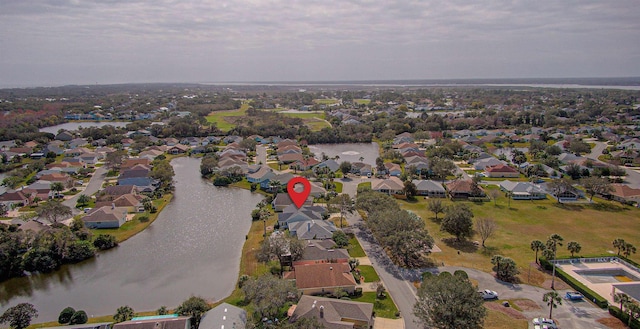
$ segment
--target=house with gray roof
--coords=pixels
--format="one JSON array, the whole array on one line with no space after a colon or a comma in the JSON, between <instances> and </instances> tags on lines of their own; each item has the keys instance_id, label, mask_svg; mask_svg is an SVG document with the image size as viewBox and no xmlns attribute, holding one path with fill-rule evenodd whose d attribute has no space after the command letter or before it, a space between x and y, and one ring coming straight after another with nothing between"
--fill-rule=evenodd
<instances>
[{"instance_id":1,"label":"house with gray roof","mask_svg":"<svg viewBox=\"0 0 640 329\"><path fill-rule=\"evenodd\" d=\"M373 309L373 304L353 301L303 295L298 302L293 311L290 317L290 322L295 322L300 319L305 318L314 318L327 329L366 329L373 328L374 324Z\"/></svg>"},{"instance_id":2,"label":"house with gray roof","mask_svg":"<svg viewBox=\"0 0 640 329\"><path fill-rule=\"evenodd\" d=\"M123 225L126 221L127 209L113 206L104 206L100 208L81 218L82 219L86 227L94 229L101 228L118 228Z\"/></svg>"},{"instance_id":3,"label":"house with gray roof","mask_svg":"<svg viewBox=\"0 0 640 329\"><path fill-rule=\"evenodd\" d=\"M437 198L446 198L446 191L442 184L438 182L431 180L413 180L412 182L416 187L417 191L417 195L430 197Z\"/></svg>"},{"instance_id":4,"label":"house with gray roof","mask_svg":"<svg viewBox=\"0 0 640 329\"><path fill-rule=\"evenodd\" d=\"M327 239L332 239L333 233L337 230L333 222L326 220L307 220L305 221L301 221L288 224L288 227L291 235L297 236L298 240Z\"/></svg>"},{"instance_id":5,"label":"house with gray roof","mask_svg":"<svg viewBox=\"0 0 640 329\"><path fill-rule=\"evenodd\" d=\"M487 166L488 167L498 165L507 165L507 163L494 157L489 157L491 158L484 158L479 160L475 162L474 167L475 170L485 170Z\"/></svg>"},{"instance_id":6,"label":"house with gray roof","mask_svg":"<svg viewBox=\"0 0 640 329\"><path fill-rule=\"evenodd\" d=\"M507 192L511 194L511 198L515 200L537 200L546 199L547 195L545 191L535 184L528 182L519 182L506 180L501 182L499 186L502 191Z\"/></svg>"},{"instance_id":7,"label":"house with gray roof","mask_svg":"<svg viewBox=\"0 0 640 329\"><path fill-rule=\"evenodd\" d=\"M165 315L167 316L155 316L134 318L131 320L114 324L112 329L191 329L191 317L189 316Z\"/></svg>"},{"instance_id":8,"label":"house with gray roof","mask_svg":"<svg viewBox=\"0 0 640 329\"><path fill-rule=\"evenodd\" d=\"M320 163L313 168L317 172L322 172L325 170L329 172L337 172L340 166L336 161L332 159L328 159Z\"/></svg>"},{"instance_id":9,"label":"house with gray roof","mask_svg":"<svg viewBox=\"0 0 640 329\"><path fill-rule=\"evenodd\" d=\"M232 329L245 329L248 319L246 310L226 303L223 303L204 313L199 324L198 329L221 329L225 328Z\"/></svg>"},{"instance_id":10,"label":"house with gray roof","mask_svg":"<svg viewBox=\"0 0 640 329\"><path fill-rule=\"evenodd\" d=\"M329 239L322 240L308 240L303 251L302 257L300 259L293 262L293 266L300 265L320 263L347 263L350 258L347 250L342 248L335 248L335 242Z\"/></svg>"}]
</instances>

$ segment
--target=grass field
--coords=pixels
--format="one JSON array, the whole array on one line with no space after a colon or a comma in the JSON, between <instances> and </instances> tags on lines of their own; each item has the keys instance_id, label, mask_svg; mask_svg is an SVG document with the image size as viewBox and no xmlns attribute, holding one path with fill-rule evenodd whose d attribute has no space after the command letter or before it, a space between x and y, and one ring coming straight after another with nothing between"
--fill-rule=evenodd
<instances>
[{"instance_id":1,"label":"grass field","mask_svg":"<svg viewBox=\"0 0 640 329\"><path fill-rule=\"evenodd\" d=\"M639 245L637 234L640 230L640 208L624 207L617 203L597 199L597 204L558 204L556 200L522 201L512 200L509 208L507 199L503 196L499 196L496 206L493 202L476 203L463 201L472 207L475 218L493 218L498 225L496 233L486 241L486 248L476 247L471 241L481 241L477 234L468 243L456 245L450 234L440 231L439 224L434 221L434 214L427 210L427 200L421 199L412 202L399 200L401 207L414 212L423 218L429 231L443 252L430 255L437 264L466 266L491 273L491 255L499 254L513 258L520 269L520 281L541 285L547 277L533 268L529 274L529 265L534 262L535 254L530 248L531 241L536 239L544 242L550 234L559 233L564 239L564 246L558 249L558 257L571 256L565 245L570 241L576 241L582 245L581 255L604 254L613 249L612 241L617 238L622 238L635 245ZM451 200L442 200L445 205L453 204ZM638 261L640 257L632 255L632 260ZM444 215L440 214L439 219Z\"/></svg>"},{"instance_id":2,"label":"grass field","mask_svg":"<svg viewBox=\"0 0 640 329\"><path fill-rule=\"evenodd\" d=\"M334 182L334 183L336 187L336 192L338 193L342 193L343 187L343 186L342 182Z\"/></svg>"},{"instance_id":3,"label":"grass field","mask_svg":"<svg viewBox=\"0 0 640 329\"><path fill-rule=\"evenodd\" d=\"M216 127L225 132L233 129L236 125L225 118L231 118L235 117L244 116L249 106L247 103L243 103L240 109L236 110L226 111L216 111L209 114L206 118L207 122L212 122L216 124Z\"/></svg>"},{"instance_id":4,"label":"grass field","mask_svg":"<svg viewBox=\"0 0 640 329\"><path fill-rule=\"evenodd\" d=\"M312 101L316 104L322 104L326 105L335 104L341 102L337 99L315 99Z\"/></svg>"},{"instance_id":5,"label":"grass field","mask_svg":"<svg viewBox=\"0 0 640 329\"><path fill-rule=\"evenodd\" d=\"M377 317L381 317L385 318L396 319L398 311L392 299L388 297L381 299L376 299L376 292L364 292L363 295L357 298L350 298L354 301L372 303L374 306L374 311Z\"/></svg>"},{"instance_id":6,"label":"grass field","mask_svg":"<svg viewBox=\"0 0 640 329\"><path fill-rule=\"evenodd\" d=\"M359 265L357 268L359 269L361 274L364 278L364 282L368 283L380 281L380 279L373 266L369 265Z\"/></svg>"},{"instance_id":7,"label":"grass field","mask_svg":"<svg viewBox=\"0 0 640 329\"><path fill-rule=\"evenodd\" d=\"M355 257L353 258L360 257L366 257L366 255L363 249L355 237L349 239L349 246L347 247L348 251L350 257Z\"/></svg>"},{"instance_id":8,"label":"grass field","mask_svg":"<svg viewBox=\"0 0 640 329\"><path fill-rule=\"evenodd\" d=\"M367 105L372 101L369 99L354 99L353 102L358 105Z\"/></svg>"}]
</instances>

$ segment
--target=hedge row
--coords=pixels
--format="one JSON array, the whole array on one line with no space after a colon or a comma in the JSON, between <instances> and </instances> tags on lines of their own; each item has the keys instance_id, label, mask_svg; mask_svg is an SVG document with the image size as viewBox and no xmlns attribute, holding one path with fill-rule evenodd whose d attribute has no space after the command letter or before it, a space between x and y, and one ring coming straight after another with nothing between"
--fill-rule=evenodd
<instances>
[{"instance_id":1,"label":"hedge row","mask_svg":"<svg viewBox=\"0 0 640 329\"><path fill-rule=\"evenodd\" d=\"M607 308L608 304L607 300L599 295L595 292L587 287L583 284L560 269L561 268L556 267L556 275L565 282L573 288L581 293L587 298L598 306L602 308ZM540 263L544 269L548 271L552 271L553 267L551 263L547 260L543 258L540 258Z\"/></svg>"},{"instance_id":2,"label":"hedge row","mask_svg":"<svg viewBox=\"0 0 640 329\"><path fill-rule=\"evenodd\" d=\"M608 307L609 314L621 320L625 325L629 323L629 314L626 313L621 311L618 307L612 305ZM634 319L631 321L631 325L630 328L633 329L640 329L640 321Z\"/></svg>"}]
</instances>

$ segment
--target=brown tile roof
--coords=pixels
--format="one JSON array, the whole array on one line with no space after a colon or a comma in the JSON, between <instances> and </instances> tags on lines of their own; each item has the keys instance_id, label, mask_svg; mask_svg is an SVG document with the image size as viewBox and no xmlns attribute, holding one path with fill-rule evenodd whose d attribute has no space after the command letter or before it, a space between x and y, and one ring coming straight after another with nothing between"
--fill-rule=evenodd
<instances>
[{"instance_id":1,"label":"brown tile roof","mask_svg":"<svg viewBox=\"0 0 640 329\"><path fill-rule=\"evenodd\" d=\"M355 286L356 284L354 277L350 272L350 267L348 264L340 263L322 263L324 264L319 264L296 266L294 269L296 281L296 287L300 289L317 288L324 287L328 288L332 287Z\"/></svg>"},{"instance_id":2,"label":"brown tile roof","mask_svg":"<svg viewBox=\"0 0 640 329\"><path fill-rule=\"evenodd\" d=\"M373 304L360 302L303 295L296 306L290 320L294 322L298 319L303 318L316 318L327 329L333 329L354 328L354 323L368 323L368 327L373 324Z\"/></svg>"},{"instance_id":3,"label":"brown tile roof","mask_svg":"<svg viewBox=\"0 0 640 329\"><path fill-rule=\"evenodd\" d=\"M127 209L117 207L113 208L110 206L104 206L96 210L95 210L88 215L83 217L82 220L86 222L103 222L118 221L122 218L126 216L127 212Z\"/></svg>"},{"instance_id":4,"label":"brown tile roof","mask_svg":"<svg viewBox=\"0 0 640 329\"><path fill-rule=\"evenodd\" d=\"M627 185L623 184L611 184L614 190L609 194L613 195L618 196L623 198L635 196L640 196L640 189L638 189L632 188Z\"/></svg>"},{"instance_id":5,"label":"brown tile roof","mask_svg":"<svg viewBox=\"0 0 640 329\"><path fill-rule=\"evenodd\" d=\"M151 163L150 159L144 158L130 158L123 160L123 161L120 167L123 169L131 168L139 164L146 165L144 166L150 167Z\"/></svg>"},{"instance_id":6,"label":"brown tile roof","mask_svg":"<svg viewBox=\"0 0 640 329\"><path fill-rule=\"evenodd\" d=\"M511 173L515 173L519 172L515 169L509 166L502 164L497 164L499 165L490 166L485 168L486 171L489 172L499 172Z\"/></svg>"},{"instance_id":7,"label":"brown tile roof","mask_svg":"<svg viewBox=\"0 0 640 329\"><path fill-rule=\"evenodd\" d=\"M133 194L125 194L118 197L112 201L106 200L96 202L95 208L99 208L105 206L111 206L113 203L117 207L131 207L140 205L141 201L138 197Z\"/></svg>"}]
</instances>

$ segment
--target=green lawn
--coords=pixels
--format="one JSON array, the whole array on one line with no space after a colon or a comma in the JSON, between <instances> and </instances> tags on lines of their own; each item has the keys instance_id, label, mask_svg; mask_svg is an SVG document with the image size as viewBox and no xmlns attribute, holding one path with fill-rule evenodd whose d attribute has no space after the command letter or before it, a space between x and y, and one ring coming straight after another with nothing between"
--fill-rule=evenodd
<instances>
[{"instance_id":1,"label":"green lawn","mask_svg":"<svg viewBox=\"0 0 640 329\"><path fill-rule=\"evenodd\" d=\"M376 292L364 292L362 296L355 298L350 298L354 301L372 303L374 307L375 316L378 317L394 319L399 318L395 315L398 313L398 310L392 299L388 296L382 299L376 299Z\"/></svg>"},{"instance_id":2,"label":"green lawn","mask_svg":"<svg viewBox=\"0 0 640 329\"><path fill-rule=\"evenodd\" d=\"M541 284L544 279L542 274L534 270L528 275L529 264L534 261L535 254L530 248L531 241L536 239L544 242L550 234L557 233L563 237L565 246L570 241L576 241L582 245L581 255L604 254L613 249L611 242L618 237L635 245L640 244L636 235L640 230L640 209L622 206L618 203L595 199L597 203L593 205L559 204L554 200L527 201L511 200L509 208L507 199L502 195L497 199L497 206L492 202L475 203L460 201L470 205L476 218L493 218L499 226L493 237L486 240L486 249L476 247L470 243L456 246L448 233L440 231L439 224L433 220L434 214L426 209L427 200L419 198L416 202L398 201L402 208L413 211L424 219L429 232L443 252L431 254L432 259L439 264L464 266L490 272L492 267L490 260L492 255L499 254L513 258L521 271L520 278L525 283L529 281L534 284ZM558 249L558 257L571 256L565 247ZM639 255L632 255L632 260L636 261L640 260ZM469 241L480 241L480 237L476 235ZM451 200L442 200L445 205L453 204Z\"/></svg>"},{"instance_id":3,"label":"green lawn","mask_svg":"<svg viewBox=\"0 0 640 329\"><path fill-rule=\"evenodd\" d=\"M334 183L336 187L336 192L338 193L342 193L343 187L343 183L341 182L334 182Z\"/></svg>"},{"instance_id":4,"label":"green lawn","mask_svg":"<svg viewBox=\"0 0 640 329\"><path fill-rule=\"evenodd\" d=\"M369 99L354 99L353 102L358 105L363 104L363 105L367 105L372 101Z\"/></svg>"},{"instance_id":5,"label":"green lawn","mask_svg":"<svg viewBox=\"0 0 640 329\"><path fill-rule=\"evenodd\" d=\"M372 265L359 265L357 268L359 269L361 274L364 278L366 283L375 282L380 281L380 279Z\"/></svg>"},{"instance_id":6,"label":"green lawn","mask_svg":"<svg viewBox=\"0 0 640 329\"><path fill-rule=\"evenodd\" d=\"M363 183L359 183L357 187L358 190L366 188L371 189L372 184L370 183L372 182L361 182Z\"/></svg>"},{"instance_id":7,"label":"green lawn","mask_svg":"<svg viewBox=\"0 0 640 329\"><path fill-rule=\"evenodd\" d=\"M314 118L325 119L325 114L324 112L320 113L310 112L300 113L296 113L280 112L280 114L285 116L297 118L306 119L312 119Z\"/></svg>"},{"instance_id":8,"label":"green lawn","mask_svg":"<svg viewBox=\"0 0 640 329\"><path fill-rule=\"evenodd\" d=\"M355 257L353 258L360 257L366 257L366 255L363 249L355 237L354 237L349 240L348 252L350 257Z\"/></svg>"},{"instance_id":9,"label":"green lawn","mask_svg":"<svg viewBox=\"0 0 640 329\"><path fill-rule=\"evenodd\" d=\"M226 132L234 128L236 125L226 120L225 118L244 116L249 106L247 103L244 103L239 110L223 111L216 111L209 114L206 118L207 122L212 122L216 124L216 127L225 132Z\"/></svg>"},{"instance_id":10,"label":"green lawn","mask_svg":"<svg viewBox=\"0 0 640 329\"><path fill-rule=\"evenodd\" d=\"M313 102L317 104L322 104L327 105L339 103L339 100L337 99L314 99Z\"/></svg>"}]
</instances>

